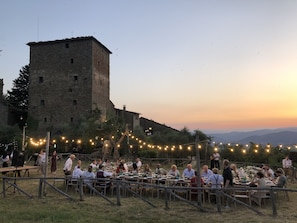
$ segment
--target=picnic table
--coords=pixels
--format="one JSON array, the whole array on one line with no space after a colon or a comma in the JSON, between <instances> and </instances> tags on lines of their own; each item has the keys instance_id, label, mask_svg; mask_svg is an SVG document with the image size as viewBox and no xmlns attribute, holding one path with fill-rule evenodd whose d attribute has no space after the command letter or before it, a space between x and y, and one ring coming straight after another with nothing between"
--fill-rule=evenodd
<instances>
[{"instance_id":1,"label":"picnic table","mask_svg":"<svg viewBox=\"0 0 297 223\"><path fill-rule=\"evenodd\" d=\"M29 176L29 170L36 169L40 168L37 166L28 166L24 165L26 166L19 166L15 167L17 166L4 167L0 168L0 173L2 173L13 172L15 177L16 177L16 174L20 171L26 170L25 171L23 175L25 177L27 173L28 178Z\"/></svg>"}]
</instances>

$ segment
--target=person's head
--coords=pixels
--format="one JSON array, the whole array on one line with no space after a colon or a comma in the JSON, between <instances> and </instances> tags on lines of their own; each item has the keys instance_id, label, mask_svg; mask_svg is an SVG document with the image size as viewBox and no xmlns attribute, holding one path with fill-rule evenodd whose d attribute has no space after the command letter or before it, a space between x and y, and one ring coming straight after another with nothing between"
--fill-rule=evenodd
<instances>
[{"instance_id":1,"label":"person's head","mask_svg":"<svg viewBox=\"0 0 297 223\"><path fill-rule=\"evenodd\" d=\"M224 167L228 167L229 165L229 160L227 159L226 158L223 162Z\"/></svg>"},{"instance_id":2,"label":"person's head","mask_svg":"<svg viewBox=\"0 0 297 223\"><path fill-rule=\"evenodd\" d=\"M267 164L266 163L263 167L263 169L267 171L268 170L270 169L269 165Z\"/></svg>"},{"instance_id":3,"label":"person's head","mask_svg":"<svg viewBox=\"0 0 297 223\"><path fill-rule=\"evenodd\" d=\"M161 164L157 164L157 168L161 168Z\"/></svg>"},{"instance_id":4,"label":"person's head","mask_svg":"<svg viewBox=\"0 0 297 223\"><path fill-rule=\"evenodd\" d=\"M192 165L191 164L187 164L187 169L190 171L192 169Z\"/></svg>"},{"instance_id":5,"label":"person's head","mask_svg":"<svg viewBox=\"0 0 297 223\"><path fill-rule=\"evenodd\" d=\"M210 155L210 160L213 160L213 155Z\"/></svg>"},{"instance_id":6,"label":"person's head","mask_svg":"<svg viewBox=\"0 0 297 223\"><path fill-rule=\"evenodd\" d=\"M235 163L231 163L233 164L230 164L230 168L235 171L237 170L236 164Z\"/></svg>"},{"instance_id":7,"label":"person's head","mask_svg":"<svg viewBox=\"0 0 297 223\"><path fill-rule=\"evenodd\" d=\"M57 153L55 149L53 152L53 155L57 155L55 154Z\"/></svg>"},{"instance_id":8,"label":"person's head","mask_svg":"<svg viewBox=\"0 0 297 223\"><path fill-rule=\"evenodd\" d=\"M284 170L282 168L278 168L276 171L276 175L279 176L284 174Z\"/></svg>"},{"instance_id":9,"label":"person's head","mask_svg":"<svg viewBox=\"0 0 297 223\"><path fill-rule=\"evenodd\" d=\"M92 161L93 164L97 164L97 161L95 160Z\"/></svg>"},{"instance_id":10,"label":"person's head","mask_svg":"<svg viewBox=\"0 0 297 223\"><path fill-rule=\"evenodd\" d=\"M149 170L150 166L149 168L149 164L145 164L144 168L145 170Z\"/></svg>"},{"instance_id":11,"label":"person's head","mask_svg":"<svg viewBox=\"0 0 297 223\"><path fill-rule=\"evenodd\" d=\"M285 155L285 159L288 160L289 158L288 154L286 157Z\"/></svg>"},{"instance_id":12,"label":"person's head","mask_svg":"<svg viewBox=\"0 0 297 223\"><path fill-rule=\"evenodd\" d=\"M204 165L202 168L203 172L207 173L208 171L208 165Z\"/></svg>"},{"instance_id":13,"label":"person's head","mask_svg":"<svg viewBox=\"0 0 297 223\"><path fill-rule=\"evenodd\" d=\"M92 172L92 166L89 166L88 168L88 172Z\"/></svg>"},{"instance_id":14,"label":"person's head","mask_svg":"<svg viewBox=\"0 0 297 223\"><path fill-rule=\"evenodd\" d=\"M136 162L139 162L140 160L140 158L136 158Z\"/></svg>"},{"instance_id":15,"label":"person's head","mask_svg":"<svg viewBox=\"0 0 297 223\"><path fill-rule=\"evenodd\" d=\"M75 159L75 155L73 154L71 154L70 157L71 160L74 160Z\"/></svg>"},{"instance_id":16,"label":"person's head","mask_svg":"<svg viewBox=\"0 0 297 223\"><path fill-rule=\"evenodd\" d=\"M259 178L263 178L264 176L264 174L263 173L259 171L259 172L256 173L256 176Z\"/></svg>"},{"instance_id":17,"label":"person's head","mask_svg":"<svg viewBox=\"0 0 297 223\"><path fill-rule=\"evenodd\" d=\"M171 170L176 171L177 170L177 166L176 165L172 165L171 168Z\"/></svg>"},{"instance_id":18,"label":"person's head","mask_svg":"<svg viewBox=\"0 0 297 223\"><path fill-rule=\"evenodd\" d=\"M102 164L102 160L101 159L97 159L99 160L97 161L99 165Z\"/></svg>"},{"instance_id":19,"label":"person's head","mask_svg":"<svg viewBox=\"0 0 297 223\"><path fill-rule=\"evenodd\" d=\"M79 160L77 162L77 166L81 166L82 162L83 161Z\"/></svg>"},{"instance_id":20,"label":"person's head","mask_svg":"<svg viewBox=\"0 0 297 223\"><path fill-rule=\"evenodd\" d=\"M215 175L216 174L218 173L218 168L213 168L212 171Z\"/></svg>"},{"instance_id":21,"label":"person's head","mask_svg":"<svg viewBox=\"0 0 297 223\"><path fill-rule=\"evenodd\" d=\"M103 169L103 165L101 163L98 168L100 169L98 170L102 170Z\"/></svg>"}]
</instances>

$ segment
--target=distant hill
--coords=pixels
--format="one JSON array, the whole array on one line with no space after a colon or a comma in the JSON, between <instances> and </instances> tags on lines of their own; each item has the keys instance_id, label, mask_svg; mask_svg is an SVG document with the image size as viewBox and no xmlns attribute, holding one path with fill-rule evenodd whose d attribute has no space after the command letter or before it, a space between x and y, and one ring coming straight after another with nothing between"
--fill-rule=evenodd
<instances>
[{"instance_id":1,"label":"distant hill","mask_svg":"<svg viewBox=\"0 0 297 223\"><path fill-rule=\"evenodd\" d=\"M284 128L282 129L267 129L245 132L236 132L212 134L210 135L213 137L213 141L217 142L230 143L236 143L245 144L251 142L262 144L266 144L269 143L273 145L283 144L284 145L289 145L296 144L297 142L297 128Z\"/></svg>"}]
</instances>

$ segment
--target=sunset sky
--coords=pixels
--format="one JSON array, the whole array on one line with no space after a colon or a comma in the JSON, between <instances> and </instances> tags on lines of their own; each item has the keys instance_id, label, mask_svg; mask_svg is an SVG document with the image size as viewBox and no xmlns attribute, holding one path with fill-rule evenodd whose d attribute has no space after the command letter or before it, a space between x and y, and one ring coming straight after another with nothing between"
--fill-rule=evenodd
<instances>
[{"instance_id":1,"label":"sunset sky","mask_svg":"<svg viewBox=\"0 0 297 223\"><path fill-rule=\"evenodd\" d=\"M111 56L111 99L117 108L127 105L127 110L138 112L147 118L180 129L186 126L191 129L200 129L206 132L259 129L297 126L297 1L253 0L246 1L228 0L207 1L191 0L142 0L112 1L90 0L86 1L70 0L28 0L24 1L10 0L0 0L1 9L0 18L0 78L4 79L5 84L4 93L12 87L12 80L18 77L20 67L29 63L29 47L25 44L32 41L44 41L84 36L94 36L114 53Z\"/></svg>"}]
</instances>

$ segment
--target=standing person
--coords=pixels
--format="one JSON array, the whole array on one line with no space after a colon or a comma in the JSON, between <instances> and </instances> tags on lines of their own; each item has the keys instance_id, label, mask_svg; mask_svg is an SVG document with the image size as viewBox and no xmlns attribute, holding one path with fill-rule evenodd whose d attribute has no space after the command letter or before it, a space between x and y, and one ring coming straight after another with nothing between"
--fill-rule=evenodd
<instances>
[{"instance_id":1,"label":"standing person","mask_svg":"<svg viewBox=\"0 0 297 223\"><path fill-rule=\"evenodd\" d=\"M288 156L286 156L282 161L282 166L286 177L287 177L291 176L292 160L288 158L290 157Z\"/></svg>"},{"instance_id":2,"label":"standing person","mask_svg":"<svg viewBox=\"0 0 297 223\"><path fill-rule=\"evenodd\" d=\"M69 158L66 160L63 170L65 175L68 176L66 175L71 175L72 165L74 158L75 160L75 155L73 154L71 154Z\"/></svg>"},{"instance_id":3,"label":"standing person","mask_svg":"<svg viewBox=\"0 0 297 223\"><path fill-rule=\"evenodd\" d=\"M46 169L46 152L43 150L41 150L40 157L40 165L42 174L45 175Z\"/></svg>"},{"instance_id":4,"label":"standing person","mask_svg":"<svg viewBox=\"0 0 297 223\"><path fill-rule=\"evenodd\" d=\"M218 151L215 151L213 154L213 155L214 168L218 168L216 169L220 170L220 153L219 155Z\"/></svg>"},{"instance_id":5,"label":"standing person","mask_svg":"<svg viewBox=\"0 0 297 223\"><path fill-rule=\"evenodd\" d=\"M223 161L223 168L224 166L223 175L222 173L224 180L224 188L229 188L233 186L233 177L231 169L229 165L229 159L228 161L227 159ZM227 198L226 203L226 208L229 208L229 200L231 199ZM231 194L232 191L226 191L226 193Z\"/></svg>"},{"instance_id":6,"label":"standing person","mask_svg":"<svg viewBox=\"0 0 297 223\"><path fill-rule=\"evenodd\" d=\"M4 151L4 152L1 158L3 162L2 165L2 167L6 168L4 167L8 167L8 163L10 159L9 158L9 154L8 156L7 151ZM8 172L2 172L3 176L4 175Z\"/></svg>"},{"instance_id":7,"label":"standing person","mask_svg":"<svg viewBox=\"0 0 297 223\"><path fill-rule=\"evenodd\" d=\"M54 150L51 158L51 172L52 174L56 174L57 164L57 160L58 158L56 150Z\"/></svg>"},{"instance_id":8,"label":"standing person","mask_svg":"<svg viewBox=\"0 0 297 223\"><path fill-rule=\"evenodd\" d=\"M214 158L213 155L210 155L210 168L212 171L214 167L215 168L214 162Z\"/></svg>"}]
</instances>

